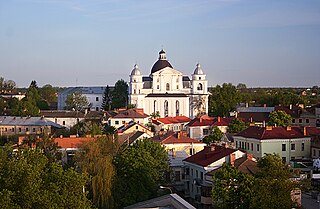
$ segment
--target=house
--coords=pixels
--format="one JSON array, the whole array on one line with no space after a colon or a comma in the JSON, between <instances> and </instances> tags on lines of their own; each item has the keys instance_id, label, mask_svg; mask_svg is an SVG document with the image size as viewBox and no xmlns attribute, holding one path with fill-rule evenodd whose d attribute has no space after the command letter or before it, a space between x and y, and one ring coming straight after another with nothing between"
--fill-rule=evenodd
<instances>
[{"instance_id":1,"label":"house","mask_svg":"<svg viewBox=\"0 0 320 209\"><path fill-rule=\"evenodd\" d=\"M285 107L279 106L275 107L275 111L283 111L292 116L292 121L291 125L294 126L311 126L315 127L316 125L316 117L315 110L314 108L310 108L304 109L303 106L294 106L290 105L289 107Z\"/></svg>"},{"instance_id":2,"label":"house","mask_svg":"<svg viewBox=\"0 0 320 209\"><path fill-rule=\"evenodd\" d=\"M269 114L274 111L275 111L275 107L268 107L265 105L262 107L238 107L236 111L236 117L241 118L246 122L248 122L255 125L256 126L265 126L265 125L269 120Z\"/></svg>"},{"instance_id":3,"label":"house","mask_svg":"<svg viewBox=\"0 0 320 209\"><path fill-rule=\"evenodd\" d=\"M64 127L58 124L46 119L43 117L24 117L4 116L0 116L0 136L19 135L37 135L46 133L47 134L51 134L55 132L56 130L63 129Z\"/></svg>"},{"instance_id":4,"label":"house","mask_svg":"<svg viewBox=\"0 0 320 209\"><path fill-rule=\"evenodd\" d=\"M186 132L167 132L163 135L158 135L151 139L163 145L167 151L171 168L173 172L173 178L172 176L173 184L174 188L178 191L183 191L184 187L184 165L183 160L188 157L200 151L204 148L206 144L198 141L187 136Z\"/></svg>"},{"instance_id":5,"label":"house","mask_svg":"<svg viewBox=\"0 0 320 209\"><path fill-rule=\"evenodd\" d=\"M42 116L51 121L65 127L69 129L81 121L94 121L103 122L108 120L108 118L112 116L112 111L111 113L107 112L95 111L78 111L58 110L42 110L40 113Z\"/></svg>"},{"instance_id":6,"label":"house","mask_svg":"<svg viewBox=\"0 0 320 209\"><path fill-rule=\"evenodd\" d=\"M235 147L244 151L251 154L258 159L262 158L267 152L271 154L275 153L282 157L283 161L289 163L290 160L297 159L306 159L310 158L311 136L320 134L320 130L315 127L270 127L272 126L262 127L251 126L236 135L235 134L234 139Z\"/></svg>"},{"instance_id":7,"label":"house","mask_svg":"<svg viewBox=\"0 0 320 209\"><path fill-rule=\"evenodd\" d=\"M101 110L101 107L103 99L103 95L106 87L102 86L97 86L99 87L68 87L58 94L58 110L65 110L66 108L66 102L68 95L70 95L77 92L81 94L86 97L89 103L90 110L93 111L97 111ZM114 87L110 87L111 90Z\"/></svg>"},{"instance_id":8,"label":"house","mask_svg":"<svg viewBox=\"0 0 320 209\"><path fill-rule=\"evenodd\" d=\"M191 79L178 70L172 67L171 63L167 60L165 51L161 50L159 53L159 57L152 67L149 75L143 76L141 71L137 65L134 65L134 68L131 72L129 86L129 100L130 104L136 105L137 108L143 108L148 115L159 111L160 117L165 117L169 116L171 117L183 115L188 117L193 118L200 113L208 113L208 82L206 78L206 75L198 63Z\"/></svg>"},{"instance_id":9,"label":"house","mask_svg":"<svg viewBox=\"0 0 320 209\"><path fill-rule=\"evenodd\" d=\"M218 127L223 133L227 133L228 127L233 118L231 117L226 118L218 117L216 118L210 117L206 115L202 115L193 119L186 125L187 129L187 133L188 133L190 137L198 140L202 140L205 136L209 135L213 127Z\"/></svg>"},{"instance_id":10,"label":"house","mask_svg":"<svg viewBox=\"0 0 320 209\"><path fill-rule=\"evenodd\" d=\"M146 133L147 138L153 137L154 133L148 128L139 123L132 121L128 122L130 123L126 123L122 126L117 129L118 135L120 135L130 133L134 133L138 131L144 133Z\"/></svg>"},{"instance_id":11,"label":"house","mask_svg":"<svg viewBox=\"0 0 320 209\"><path fill-rule=\"evenodd\" d=\"M175 131L185 131L185 125L191 121L191 119L185 116L177 116L173 117L157 118L151 121L157 127L156 129L158 130Z\"/></svg>"},{"instance_id":12,"label":"house","mask_svg":"<svg viewBox=\"0 0 320 209\"><path fill-rule=\"evenodd\" d=\"M191 198L194 203L200 207L207 207L212 204L211 197L211 190L212 180L207 178L206 179L206 174L220 168L224 163L228 163L233 162L237 159L245 156L245 153L239 150L232 149L225 146L212 145L206 147L201 151L189 157L184 160L185 172L185 195Z\"/></svg>"},{"instance_id":13,"label":"house","mask_svg":"<svg viewBox=\"0 0 320 209\"><path fill-rule=\"evenodd\" d=\"M145 114L143 109L139 108L134 108L136 109L119 110L119 111L115 116L111 117L108 120L108 124L111 126L115 126L113 127L118 128L124 125L129 123L129 122L133 121L137 123L145 125L148 124L149 120L149 115Z\"/></svg>"}]
</instances>

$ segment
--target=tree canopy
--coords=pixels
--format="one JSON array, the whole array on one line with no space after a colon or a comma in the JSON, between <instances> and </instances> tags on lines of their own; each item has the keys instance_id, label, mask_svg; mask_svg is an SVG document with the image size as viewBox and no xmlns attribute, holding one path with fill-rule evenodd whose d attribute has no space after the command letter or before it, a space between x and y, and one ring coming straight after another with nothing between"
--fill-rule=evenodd
<instances>
[{"instance_id":1,"label":"tree canopy","mask_svg":"<svg viewBox=\"0 0 320 209\"><path fill-rule=\"evenodd\" d=\"M210 134L209 135L204 137L202 141L208 145L212 144L213 143L220 142L222 137L223 137L223 132L216 126L214 126Z\"/></svg>"},{"instance_id":2,"label":"tree canopy","mask_svg":"<svg viewBox=\"0 0 320 209\"><path fill-rule=\"evenodd\" d=\"M272 111L269 116L269 120L268 125L273 126L280 126L285 127L290 125L292 121L292 117L290 115L283 111Z\"/></svg>"},{"instance_id":3,"label":"tree canopy","mask_svg":"<svg viewBox=\"0 0 320 209\"><path fill-rule=\"evenodd\" d=\"M112 92L112 105L111 103L112 109L118 108L125 107L128 105L128 83L121 79L115 83L114 89Z\"/></svg>"},{"instance_id":4,"label":"tree canopy","mask_svg":"<svg viewBox=\"0 0 320 209\"><path fill-rule=\"evenodd\" d=\"M233 133L238 133L240 132L246 128L246 126L245 122L237 118L233 118L235 119L232 119L228 127L228 132Z\"/></svg>"},{"instance_id":5,"label":"tree canopy","mask_svg":"<svg viewBox=\"0 0 320 209\"><path fill-rule=\"evenodd\" d=\"M89 104L88 100L87 100L86 96L83 95L79 92L75 92L73 93L68 95L66 101L66 106L68 110L82 111L83 110L87 108L88 108Z\"/></svg>"}]
</instances>

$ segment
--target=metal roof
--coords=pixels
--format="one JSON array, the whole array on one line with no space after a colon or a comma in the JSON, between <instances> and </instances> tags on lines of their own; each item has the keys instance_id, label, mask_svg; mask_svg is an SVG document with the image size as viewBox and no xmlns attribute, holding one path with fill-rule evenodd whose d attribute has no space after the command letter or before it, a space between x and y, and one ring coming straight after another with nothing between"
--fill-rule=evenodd
<instances>
[{"instance_id":1,"label":"metal roof","mask_svg":"<svg viewBox=\"0 0 320 209\"><path fill-rule=\"evenodd\" d=\"M48 120L42 117L22 117L4 116L0 116L0 126L52 126L58 128L64 128L64 127L58 124Z\"/></svg>"}]
</instances>

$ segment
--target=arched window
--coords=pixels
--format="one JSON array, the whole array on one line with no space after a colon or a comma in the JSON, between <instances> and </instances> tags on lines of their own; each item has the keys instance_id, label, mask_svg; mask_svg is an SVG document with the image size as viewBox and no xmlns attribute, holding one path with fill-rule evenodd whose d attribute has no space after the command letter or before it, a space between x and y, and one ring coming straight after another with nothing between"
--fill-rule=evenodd
<instances>
[{"instance_id":1,"label":"arched window","mask_svg":"<svg viewBox=\"0 0 320 209\"><path fill-rule=\"evenodd\" d=\"M168 115L168 102L169 101L165 100L164 105L164 114L166 118Z\"/></svg>"},{"instance_id":2,"label":"arched window","mask_svg":"<svg viewBox=\"0 0 320 209\"><path fill-rule=\"evenodd\" d=\"M136 89L134 89L134 94L136 94Z\"/></svg>"},{"instance_id":3,"label":"arched window","mask_svg":"<svg viewBox=\"0 0 320 209\"><path fill-rule=\"evenodd\" d=\"M176 102L176 116L179 116L180 114L180 110L179 112L180 106L178 99Z\"/></svg>"},{"instance_id":4,"label":"arched window","mask_svg":"<svg viewBox=\"0 0 320 209\"><path fill-rule=\"evenodd\" d=\"M203 90L203 87L201 83L199 83L197 87L197 90Z\"/></svg>"},{"instance_id":5,"label":"arched window","mask_svg":"<svg viewBox=\"0 0 320 209\"><path fill-rule=\"evenodd\" d=\"M170 84L168 82L166 85L166 91L169 91L170 89Z\"/></svg>"},{"instance_id":6,"label":"arched window","mask_svg":"<svg viewBox=\"0 0 320 209\"><path fill-rule=\"evenodd\" d=\"M157 101L155 99L154 101L153 110L154 108L153 112L156 113L156 107Z\"/></svg>"}]
</instances>

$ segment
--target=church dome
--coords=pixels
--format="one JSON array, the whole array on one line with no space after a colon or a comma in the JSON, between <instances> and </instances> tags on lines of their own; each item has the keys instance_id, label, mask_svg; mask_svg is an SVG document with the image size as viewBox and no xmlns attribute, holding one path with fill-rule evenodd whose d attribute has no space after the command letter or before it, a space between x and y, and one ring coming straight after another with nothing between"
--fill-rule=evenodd
<instances>
[{"instance_id":1,"label":"church dome","mask_svg":"<svg viewBox=\"0 0 320 209\"><path fill-rule=\"evenodd\" d=\"M171 64L167 61L165 51L163 50L162 49L159 53L159 57L158 61L155 62L152 68L151 73L151 74L156 72L166 67L168 67L173 68Z\"/></svg>"},{"instance_id":2,"label":"church dome","mask_svg":"<svg viewBox=\"0 0 320 209\"><path fill-rule=\"evenodd\" d=\"M194 72L194 75L203 75L204 73L201 68L200 64L198 63L196 66L196 68Z\"/></svg>"},{"instance_id":3,"label":"church dome","mask_svg":"<svg viewBox=\"0 0 320 209\"><path fill-rule=\"evenodd\" d=\"M135 63L134 68L131 73L131 76L136 75L141 75L141 72L137 64L136 65Z\"/></svg>"}]
</instances>

